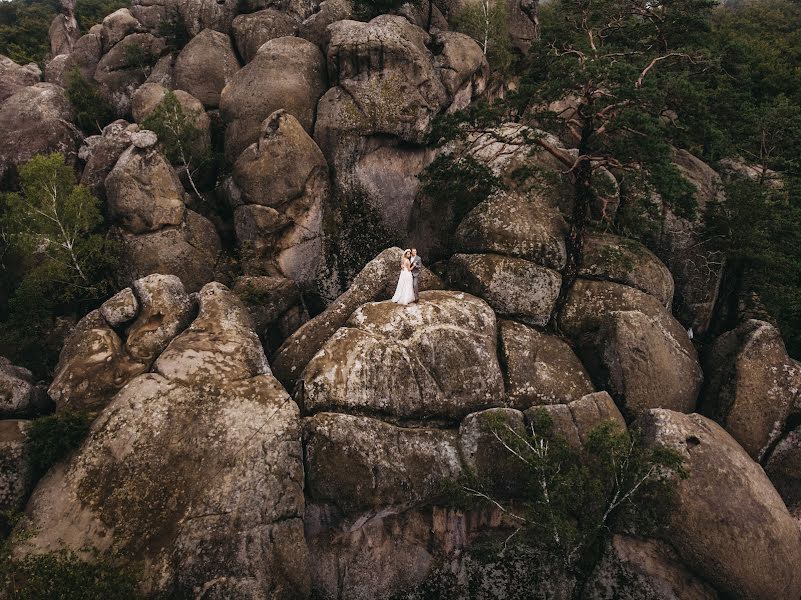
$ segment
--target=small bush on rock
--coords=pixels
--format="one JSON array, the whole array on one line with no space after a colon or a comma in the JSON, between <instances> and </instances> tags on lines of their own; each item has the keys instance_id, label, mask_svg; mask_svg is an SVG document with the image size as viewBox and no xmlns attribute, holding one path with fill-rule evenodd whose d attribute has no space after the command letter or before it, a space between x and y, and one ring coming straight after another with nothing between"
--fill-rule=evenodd
<instances>
[{"instance_id":1,"label":"small bush on rock","mask_svg":"<svg viewBox=\"0 0 801 600\"><path fill-rule=\"evenodd\" d=\"M88 81L76 67L67 74L67 81L66 94L74 113L74 122L84 133L91 134L101 133L104 127L115 119L114 108L102 96L99 92L96 85Z\"/></svg>"},{"instance_id":2,"label":"small bush on rock","mask_svg":"<svg viewBox=\"0 0 801 600\"><path fill-rule=\"evenodd\" d=\"M35 419L28 428L26 441L28 461L34 478L37 479L44 475L53 465L63 458L73 450L79 447L89 430L91 423L90 419L86 414L77 412L64 412Z\"/></svg>"}]
</instances>

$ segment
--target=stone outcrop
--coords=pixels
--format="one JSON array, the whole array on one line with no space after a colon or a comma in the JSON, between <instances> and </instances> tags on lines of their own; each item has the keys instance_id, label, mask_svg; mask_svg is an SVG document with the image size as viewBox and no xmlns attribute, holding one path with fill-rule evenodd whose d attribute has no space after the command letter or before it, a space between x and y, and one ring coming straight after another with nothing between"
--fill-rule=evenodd
<instances>
[{"instance_id":1,"label":"stone outcrop","mask_svg":"<svg viewBox=\"0 0 801 600\"><path fill-rule=\"evenodd\" d=\"M32 373L27 369L14 365L4 357L0 356L0 418L29 417L47 410L49 403L43 388L35 383Z\"/></svg>"},{"instance_id":2,"label":"stone outcrop","mask_svg":"<svg viewBox=\"0 0 801 600\"><path fill-rule=\"evenodd\" d=\"M755 460L762 461L768 451L783 433L785 423L791 412L798 412L801 407L801 364L788 357L779 330L764 321L748 320L732 331L722 334L707 351L705 366L707 382L704 392L703 412L721 424Z\"/></svg>"},{"instance_id":3,"label":"stone outcrop","mask_svg":"<svg viewBox=\"0 0 801 600\"><path fill-rule=\"evenodd\" d=\"M391 298L396 285L402 250L396 247L385 250L368 263L354 280L349 289L328 306L326 310L304 325L283 343L275 355L272 365L275 376L289 389L293 389L307 364L339 328L343 326L358 307L367 302ZM443 286L437 277L424 269L420 276L420 290L438 289Z\"/></svg>"},{"instance_id":4,"label":"stone outcrop","mask_svg":"<svg viewBox=\"0 0 801 600\"><path fill-rule=\"evenodd\" d=\"M502 320L499 324L499 357L503 368L508 402L512 407L523 410L533 406L547 404L563 404L576 400L595 391L590 378L581 362L567 343L557 337L540 332L523 324L512 321Z\"/></svg>"},{"instance_id":5,"label":"stone outcrop","mask_svg":"<svg viewBox=\"0 0 801 600\"><path fill-rule=\"evenodd\" d=\"M548 324L560 290L562 277L557 272L523 259L493 254L456 254L450 258L448 274L450 283L455 287L482 298L500 315L506 317L513 317L530 324L542 326Z\"/></svg>"},{"instance_id":6,"label":"stone outcrop","mask_svg":"<svg viewBox=\"0 0 801 600\"><path fill-rule=\"evenodd\" d=\"M221 91L232 81L240 66L235 54L231 40L226 34L206 28L197 35L181 50L175 61L175 88L186 92L201 102L208 109L219 107Z\"/></svg>"},{"instance_id":7,"label":"stone outcrop","mask_svg":"<svg viewBox=\"0 0 801 600\"><path fill-rule=\"evenodd\" d=\"M234 165L233 180L237 187L242 205L235 209L234 222L245 272L249 274L273 274L277 272L300 283L311 283L316 281L323 258L322 238L323 212L330 193L328 167L320 150L295 117L282 109L269 116L262 125L260 138L243 152Z\"/></svg>"},{"instance_id":8,"label":"stone outcrop","mask_svg":"<svg viewBox=\"0 0 801 600\"><path fill-rule=\"evenodd\" d=\"M503 397L503 381L497 360L495 315L483 301L466 294L442 291L421 292L419 303L403 307L390 302L367 303L359 307L313 358L303 371L302 409L306 412L330 411L375 413L396 419L439 418L453 420L485 407L501 405Z\"/></svg>"},{"instance_id":9,"label":"stone outcrop","mask_svg":"<svg viewBox=\"0 0 801 600\"><path fill-rule=\"evenodd\" d=\"M307 132L313 131L317 102L326 88L325 60L320 50L310 42L297 37L281 37L267 42L260 47L255 57L244 67L237 72L223 91L220 98L220 107L223 118L227 125L225 140L226 155L232 163L241 152L260 137L262 122L276 110L283 109L296 118Z\"/></svg>"},{"instance_id":10,"label":"stone outcrop","mask_svg":"<svg viewBox=\"0 0 801 600\"><path fill-rule=\"evenodd\" d=\"M0 104L15 93L21 88L31 86L40 82L42 76L41 69L33 63L25 65L20 65L4 55L0 55Z\"/></svg>"},{"instance_id":11,"label":"stone outcrop","mask_svg":"<svg viewBox=\"0 0 801 600\"><path fill-rule=\"evenodd\" d=\"M589 436L599 425L607 423L621 430L625 430L626 426L625 420L612 399L606 391L588 394L577 400L564 404L552 404L532 407L524 412L530 420L535 420L538 412L542 411L552 419L552 427L547 435L562 439L572 446L577 448L586 443Z\"/></svg>"},{"instance_id":12,"label":"stone outcrop","mask_svg":"<svg viewBox=\"0 0 801 600\"><path fill-rule=\"evenodd\" d=\"M796 426L777 443L765 462L765 471L786 504L791 513L798 520L801 516L801 427Z\"/></svg>"},{"instance_id":13,"label":"stone outcrop","mask_svg":"<svg viewBox=\"0 0 801 600\"><path fill-rule=\"evenodd\" d=\"M632 419L648 408L668 408L682 412L694 412L703 377L696 352L686 332L656 298L630 287L615 283L578 279L572 287L559 319L561 330L577 344L580 356L598 388L609 390L627 417Z\"/></svg>"},{"instance_id":14,"label":"stone outcrop","mask_svg":"<svg viewBox=\"0 0 801 600\"><path fill-rule=\"evenodd\" d=\"M714 586L721 595L749 599L794 598L801 594L801 573L796 567L801 562L801 531L763 471L719 425L698 414L685 415L668 410L654 409L644 414L641 424L649 441L675 449L684 459L689 478L676 481L677 498L666 537L684 563L692 566L693 571Z\"/></svg>"},{"instance_id":15,"label":"stone outcrop","mask_svg":"<svg viewBox=\"0 0 801 600\"><path fill-rule=\"evenodd\" d=\"M84 139L78 155L85 163L81 178L80 183L90 189L95 196L105 199L105 179L114 167L122 153L131 146L131 135L140 129L137 124L131 124L124 120L118 120L111 123L104 128L101 135L90 136Z\"/></svg>"},{"instance_id":16,"label":"stone outcrop","mask_svg":"<svg viewBox=\"0 0 801 600\"><path fill-rule=\"evenodd\" d=\"M262 45L270 40L282 37L295 35L298 28L297 22L285 13L272 9L266 9L254 13L238 15L233 21L232 26L233 36L240 55L246 63L253 59Z\"/></svg>"},{"instance_id":17,"label":"stone outcrop","mask_svg":"<svg viewBox=\"0 0 801 600\"><path fill-rule=\"evenodd\" d=\"M48 473L29 502L28 511L35 534L16 548L18 555L51 551L64 547L80 552L92 549L124 556L126 561L140 569L145 592L189 594L201 589L215 597L292 599L309 595L309 575L302 519L304 507L300 430L297 407L270 373L256 335L250 329L246 311L233 294L219 284L211 284L200 292L200 314L193 325L173 339L156 364L159 373L143 374L128 383L101 413L80 451Z\"/></svg>"}]
</instances>

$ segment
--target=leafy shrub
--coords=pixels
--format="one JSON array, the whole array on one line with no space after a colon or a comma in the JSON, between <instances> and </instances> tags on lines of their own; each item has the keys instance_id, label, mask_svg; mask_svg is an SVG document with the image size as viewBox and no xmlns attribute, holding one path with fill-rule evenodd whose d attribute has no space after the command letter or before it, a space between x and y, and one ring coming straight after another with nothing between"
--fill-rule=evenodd
<instances>
[{"instance_id":1,"label":"leafy shrub","mask_svg":"<svg viewBox=\"0 0 801 600\"><path fill-rule=\"evenodd\" d=\"M72 107L74 115L74 122L84 133L91 134L101 133L104 127L113 121L116 117L114 110L110 103L106 101L98 91L96 84L88 81L76 66L67 75L66 95Z\"/></svg>"},{"instance_id":2,"label":"leafy shrub","mask_svg":"<svg viewBox=\"0 0 801 600\"><path fill-rule=\"evenodd\" d=\"M49 468L66 456L73 450L79 447L89 430L91 423L90 417L83 413L66 411L36 419L31 423L27 432L26 443L27 454L30 467L35 478L39 478L47 472Z\"/></svg>"},{"instance_id":3,"label":"leafy shrub","mask_svg":"<svg viewBox=\"0 0 801 600\"><path fill-rule=\"evenodd\" d=\"M354 4L353 11L354 17L364 21L368 21L380 15L392 13L400 9L403 5L408 4L415 6L419 6L421 0L354 0Z\"/></svg>"},{"instance_id":4,"label":"leafy shrub","mask_svg":"<svg viewBox=\"0 0 801 600\"><path fill-rule=\"evenodd\" d=\"M462 8L453 20L454 29L470 36L480 45L492 69L504 74L508 74L513 64L515 57L508 25L508 11L506 2L489 0L480 0L476 2L464 4Z\"/></svg>"}]
</instances>

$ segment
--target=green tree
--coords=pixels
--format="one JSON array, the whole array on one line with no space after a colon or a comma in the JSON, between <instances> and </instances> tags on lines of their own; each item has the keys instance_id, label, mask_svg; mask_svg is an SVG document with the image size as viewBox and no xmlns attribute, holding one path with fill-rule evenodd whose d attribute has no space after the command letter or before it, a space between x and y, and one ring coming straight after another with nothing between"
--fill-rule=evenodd
<instances>
[{"instance_id":1,"label":"green tree","mask_svg":"<svg viewBox=\"0 0 801 600\"><path fill-rule=\"evenodd\" d=\"M478 42L491 67L501 73L509 73L514 60L514 56L508 24L508 10L505 0L479 0L465 4L453 20L455 29L470 36Z\"/></svg>"},{"instance_id":2,"label":"green tree","mask_svg":"<svg viewBox=\"0 0 801 600\"><path fill-rule=\"evenodd\" d=\"M72 107L74 116L74 123L86 134L96 134L102 132L103 128L114 120L116 115L110 103L105 100L99 92L96 84L88 81L76 66L67 75L66 95Z\"/></svg>"}]
</instances>

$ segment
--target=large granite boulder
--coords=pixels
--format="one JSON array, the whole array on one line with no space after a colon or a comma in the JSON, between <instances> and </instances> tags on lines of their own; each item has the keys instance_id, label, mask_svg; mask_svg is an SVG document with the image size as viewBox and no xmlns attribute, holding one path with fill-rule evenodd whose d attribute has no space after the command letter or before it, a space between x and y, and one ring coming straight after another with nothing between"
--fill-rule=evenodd
<instances>
[{"instance_id":1,"label":"large granite boulder","mask_svg":"<svg viewBox=\"0 0 801 600\"><path fill-rule=\"evenodd\" d=\"M578 279L571 289L559 319L561 330L577 344L580 357L590 373L596 386L610 392L628 418L634 418L645 409L661 407L684 412L694 412L703 377L696 353L687 333L656 298L630 287L610 282Z\"/></svg>"},{"instance_id":2,"label":"large granite boulder","mask_svg":"<svg viewBox=\"0 0 801 600\"><path fill-rule=\"evenodd\" d=\"M297 37L283 37L267 41L248 64L237 72L222 92L220 99L220 109L227 126L225 139L226 155L233 162L242 151L259 138L263 121L276 110L283 109L296 118L308 133L313 129L318 100L326 88L325 60L320 50L310 42Z\"/></svg>"},{"instance_id":3,"label":"large granite boulder","mask_svg":"<svg viewBox=\"0 0 801 600\"><path fill-rule=\"evenodd\" d=\"M654 296L664 306L670 310L673 298L674 285L671 273L660 260L639 242L609 234L594 233L584 237L582 253L582 263L579 269L579 276L591 279L602 279L624 284Z\"/></svg>"},{"instance_id":4,"label":"large granite boulder","mask_svg":"<svg viewBox=\"0 0 801 600\"><path fill-rule=\"evenodd\" d=\"M801 408L801 364L788 357L780 332L775 327L763 321L750 320L721 335L707 351L705 369L707 379L702 406L703 413L719 422L755 460L762 461L768 451L782 435L787 417Z\"/></svg>"},{"instance_id":5,"label":"large granite boulder","mask_svg":"<svg viewBox=\"0 0 801 600\"><path fill-rule=\"evenodd\" d=\"M183 187L174 170L160 153L151 149L141 150L131 145L120 157L114 167L106 178L105 185L110 220L132 234L138 234L160 230L166 226L177 226L183 222L186 210Z\"/></svg>"},{"instance_id":6,"label":"large granite boulder","mask_svg":"<svg viewBox=\"0 0 801 600\"><path fill-rule=\"evenodd\" d=\"M26 430L30 422L23 420L10 419L8 420L0 420L0 513L11 514L22 509L31 484L31 477L26 448Z\"/></svg>"},{"instance_id":7,"label":"large granite boulder","mask_svg":"<svg viewBox=\"0 0 801 600\"><path fill-rule=\"evenodd\" d=\"M120 8L105 17L101 23L100 36L102 47L102 52L107 53L111 48L130 34L141 33L144 29L139 21L133 16L128 8Z\"/></svg>"},{"instance_id":8,"label":"large granite boulder","mask_svg":"<svg viewBox=\"0 0 801 600\"><path fill-rule=\"evenodd\" d=\"M243 3L236 0L181 0L175 3L181 20L190 36L198 36L206 30L212 30L228 35L230 31L233 19L240 11L240 7ZM165 2L169 7L169 0Z\"/></svg>"},{"instance_id":9,"label":"large granite boulder","mask_svg":"<svg viewBox=\"0 0 801 600\"><path fill-rule=\"evenodd\" d=\"M159 373L144 374L131 381L101 413L79 452L49 472L38 486L27 508L34 534L14 549L18 556L67 548L91 556L94 549L138 568L145 593L191 595L200 590L209 597L294 599L309 594L309 568L303 530L304 486L298 409L271 374L256 336L249 328L245 309L227 289L215 283L202 289L199 322L174 339L159 361Z\"/></svg>"},{"instance_id":10,"label":"large granite boulder","mask_svg":"<svg viewBox=\"0 0 801 600\"><path fill-rule=\"evenodd\" d=\"M262 45L268 41L282 37L295 35L298 28L297 22L287 14L274 9L266 9L254 13L238 15L233 21L232 26L233 36L240 55L246 63L253 59Z\"/></svg>"},{"instance_id":11,"label":"large granite boulder","mask_svg":"<svg viewBox=\"0 0 801 600\"><path fill-rule=\"evenodd\" d=\"M455 237L455 250L465 253L494 253L528 260L536 264L560 271L566 263L565 237L567 233L567 224L557 209L539 195L525 196L518 193L498 192L469 212L458 227Z\"/></svg>"},{"instance_id":12,"label":"large granite boulder","mask_svg":"<svg viewBox=\"0 0 801 600\"><path fill-rule=\"evenodd\" d=\"M330 40L330 34L328 26L338 21L349 19L352 17L353 6L351 0L323 0L319 5L318 11L308 16L298 27L298 36L308 40L322 48L326 48Z\"/></svg>"},{"instance_id":13,"label":"large granite boulder","mask_svg":"<svg viewBox=\"0 0 801 600\"><path fill-rule=\"evenodd\" d=\"M263 275L273 268L285 276L301 283L315 283L323 257L322 238L323 212L330 193L328 167L322 153L294 116L283 110L279 110L269 116L263 123L259 140L245 149L234 165L233 180L238 188L243 205L235 210L235 225L245 272ZM267 213L267 219L259 219L262 213Z\"/></svg>"},{"instance_id":14,"label":"large granite boulder","mask_svg":"<svg viewBox=\"0 0 801 600\"><path fill-rule=\"evenodd\" d=\"M14 365L4 357L0 356L0 418L29 417L41 412L49 406L43 388L37 385L32 374L28 369Z\"/></svg>"},{"instance_id":15,"label":"large granite boulder","mask_svg":"<svg viewBox=\"0 0 801 600\"><path fill-rule=\"evenodd\" d=\"M419 303L403 306L384 301L365 304L359 307L313 358L303 371L302 409L307 413L332 410L377 413L399 419L420 419L436 417L452 420L459 419L473 411L501 404L504 393L502 376L497 360L495 314L482 300L466 294L444 291L421 292Z\"/></svg>"},{"instance_id":16,"label":"large granite boulder","mask_svg":"<svg viewBox=\"0 0 801 600\"><path fill-rule=\"evenodd\" d=\"M180 52L175 61L175 89L184 91L196 98L207 108L215 108L219 105L221 92L233 79L240 67L230 38L226 34L206 28L191 40Z\"/></svg>"},{"instance_id":17,"label":"large granite boulder","mask_svg":"<svg viewBox=\"0 0 801 600\"><path fill-rule=\"evenodd\" d=\"M124 258L120 265L119 273L124 282L130 282L153 273L163 273L178 276L190 292L198 291L201 287L217 278L217 268L222 256L222 249L219 235L213 224L205 217L191 210L186 210L184 220L176 226L168 226L156 231L135 235L122 230L117 232L121 245L121 251Z\"/></svg>"},{"instance_id":18,"label":"large granite boulder","mask_svg":"<svg viewBox=\"0 0 801 600\"><path fill-rule=\"evenodd\" d=\"M124 120L117 120L104 127L101 134L85 138L78 155L85 163L81 176L80 183L90 189L95 196L105 199L105 179L114 167L122 153L131 146L131 136L139 130L139 125L131 124Z\"/></svg>"},{"instance_id":19,"label":"large granite boulder","mask_svg":"<svg viewBox=\"0 0 801 600\"><path fill-rule=\"evenodd\" d=\"M63 88L49 83L37 83L19 88L0 105L0 182L14 176L18 168L37 155L57 152L63 154L68 164L75 164L77 160L77 151L83 136L72 123L72 110Z\"/></svg>"},{"instance_id":20,"label":"large granite boulder","mask_svg":"<svg viewBox=\"0 0 801 600\"><path fill-rule=\"evenodd\" d=\"M783 499L791 513L798 520L801 516L801 427L796 426L778 442L764 461L766 473Z\"/></svg>"},{"instance_id":21,"label":"large granite boulder","mask_svg":"<svg viewBox=\"0 0 801 600\"><path fill-rule=\"evenodd\" d=\"M388 299L392 296L397 282L399 267L403 252L400 248L394 247L385 250L368 263L356 277L347 291L340 296L319 315L304 325L286 340L278 350L272 362L272 367L276 376L287 388L292 389L310 360L361 305L371 301ZM436 276L424 269L419 281L420 290L439 289L443 286Z\"/></svg>"},{"instance_id":22,"label":"large granite boulder","mask_svg":"<svg viewBox=\"0 0 801 600\"><path fill-rule=\"evenodd\" d=\"M0 104L15 93L21 88L34 85L40 81L42 76L41 69L33 63L28 64L23 66L18 64L6 56L0 54Z\"/></svg>"},{"instance_id":23,"label":"large granite boulder","mask_svg":"<svg viewBox=\"0 0 801 600\"><path fill-rule=\"evenodd\" d=\"M699 414L686 415L663 409L653 409L643 415L641 425L649 441L675 450L683 457L689 477L676 481L676 502L665 537L685 564L690 565L695 573L714 586L721 596L752 599L795 598L801 595L801 531L763 471L724 429Z\"/></svg>"},{"instance_id":24,"label":"large granite boulder","mask_svg":"<svg viewBox=\"0 0 801 600\"><path fill-rule=\"evenodd\" d=\"M544 326L548 323L560 292L561 276L557 272L524 259L493 254L454 254L448 264L448 275L451 284L455 287L482 298L501 316L515 318L532 325Z\"/></svg>"},{"instance_id":25,"label":"large granite boulder","mask_svg":"<svg viewBox=\"0 0 801 600\"><path fill-rule=\"evenodd\" d=\"M587 442L591 433L599 426L603 424L610 424L620 430L625 430L626 426L624 418L612 399L607 392L598 392L588 394L577 400L564 404L552 404L540 406L534 406L525 411L526 418L534 422L542 411L549 416L553 425L546 435L561 439L577 449Z\"/></svg>"},{"instance_id":26,"label":"large granite boulder","mask_svg":"<svg viewBox=\"0 0 801 600\"><path fill-rule=\"evenodd\" d=\"M502 320L499 324L499 357L504 371L507 399L512 407L523 410L532 406L548 404L564 404L580 398L595 391L590 378L581 362L567 343L555 336L540 332L523 324L512 321Z\"/></svg>"}]
</instances>

